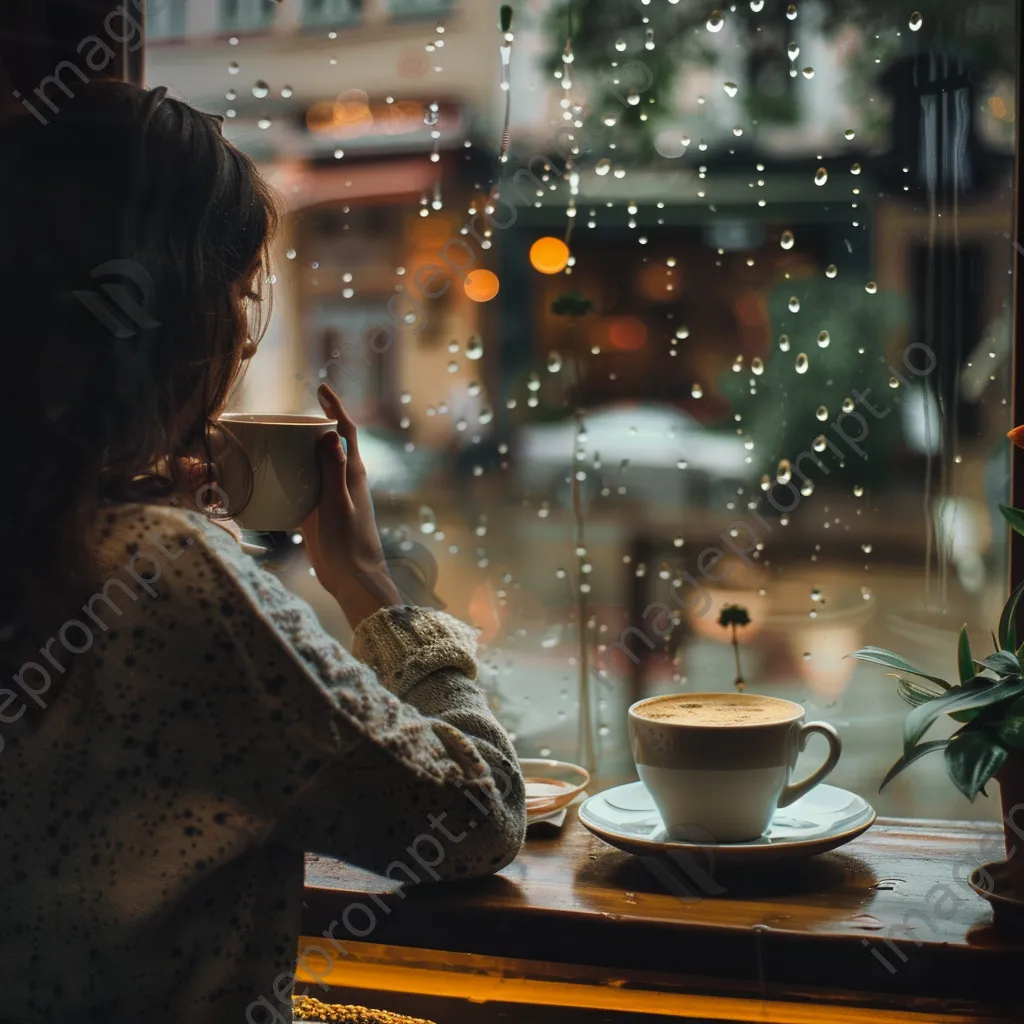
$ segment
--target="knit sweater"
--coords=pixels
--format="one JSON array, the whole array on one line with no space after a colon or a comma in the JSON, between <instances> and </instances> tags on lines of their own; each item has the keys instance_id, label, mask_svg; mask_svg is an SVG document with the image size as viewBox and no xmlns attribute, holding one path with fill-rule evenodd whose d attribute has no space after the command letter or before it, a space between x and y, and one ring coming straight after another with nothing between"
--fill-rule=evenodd
<instances>
[{"instance_id":1,"label":"knit sweater","mask_svg":"<svg viewBox=\"0 0 1024 1024\"><path fill-rule=\"evenodd\" d=\"M130 505L103 514L99 542L101 585L86 605L42 643L33 666L21 668L0 699L0 1019L211 1024L291 1020L290 993L300 926L305 851L334 856L405 883L484 876L511 862L525 834L525 789L514 750L476 685L475 635L446 614L405 607L384 609L358 625L351 656L322 629L312 610L242 551L236 539L198 515L162 507ZM33 725L24 709L28 702L41 709ZM355 938L339 923L336 939Z\"/></svg>"}]
</instances>

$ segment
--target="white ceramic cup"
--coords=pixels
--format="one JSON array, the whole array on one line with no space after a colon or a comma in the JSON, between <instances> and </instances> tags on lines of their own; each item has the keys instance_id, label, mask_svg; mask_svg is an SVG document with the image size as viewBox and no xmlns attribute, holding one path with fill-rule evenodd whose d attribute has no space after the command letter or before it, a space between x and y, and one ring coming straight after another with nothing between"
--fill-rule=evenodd
<instances>
[{"instance_id":1,"label":"white ceramic cup","mask_svg":"<svg viewBox=\"0 0 1024 1024\"><path fill-rule=\"evenodd\" d=\"M832 726L821 722L804 723L804 708L788 700L751 694L708 693L666 695L639 701L627 710L630 742L639 777L651 796L670 836L703 844L747 842L762 836L777 808L791 804L825 779L835 766L841 754L841 740ZM824 736L830 747L825 764L795 785L791 779L798 755L813 732ZM712 710L716 722L666 720L666 702L688 702Z\"/></svg>"},{"instance_id":2,"label":"white ceramic cup","mask_svg":"<svg viewBox=\"0 0 1024 1024\"><path fill-rule=\"evenodd\" d=\"M321 473L316 447L319 437L337 428L337 421L306 415L225 413L219 419L220 426L236 440L238 448L230 447L218 463L218 485L227 496L228 512L244 529L258 531L287 531L296 529L316 507L320 497ZM246 502L250 467L252 491Z\"/></svg>"}]
</instances>

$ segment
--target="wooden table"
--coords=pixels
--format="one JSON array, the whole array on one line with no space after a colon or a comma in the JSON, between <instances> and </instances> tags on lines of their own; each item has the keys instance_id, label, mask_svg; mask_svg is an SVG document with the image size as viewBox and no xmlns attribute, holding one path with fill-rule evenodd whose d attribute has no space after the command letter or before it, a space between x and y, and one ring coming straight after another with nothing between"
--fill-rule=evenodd
<instances>
[{"instance_id":1,"label":"wooden table","mask_svg":"<svg viewBox=\"0 0 1024 1024\"><path fill-rule=\"evenodd\" d=\"M328 858L308 857L300 980L316 977L351 993L410 993L534 1008L581 1007L606 1012L593 1020L655 1020L658 1015L729 1021L828 1022L1024 1021L1024 943L994 933L989 906L965 885L973 866L998 858L1003 836L997 828L979 824L881 819L867 833L839 851L770 871L685 878L665 862L646 862L611 848L591 835L571 816L559 834L531 836L517 860L494 878L458 885L424 885L400 892L394 884ZM711 897L694 895L694 879L706 890L721 890ZM323 937L326 930L344 945L345 955ZM536 1010L524 1011L521 1020L540 1020Z\"/></svg>"}]
</instances>

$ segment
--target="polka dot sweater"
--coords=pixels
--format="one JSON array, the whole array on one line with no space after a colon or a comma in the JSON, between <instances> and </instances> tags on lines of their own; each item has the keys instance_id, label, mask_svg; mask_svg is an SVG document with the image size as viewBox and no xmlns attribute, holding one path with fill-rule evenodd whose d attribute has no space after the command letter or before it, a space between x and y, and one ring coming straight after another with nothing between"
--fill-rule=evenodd
<instances>
[{"instance_id":1,"label":"polka dot sweater","mask_svg":"<svg viewBox=\"0 0 1024 1024\"><path fill-rule=\"evenodd\" d=\"M525 834L525 792L515 753L476 685L475 638L471 630L447 615L408 607L386 608L358 626L350 655L321 628L313 612L242 551L236 538L197 515L160 507L131 505L104 514L100 524L101 585L85 606L54 632L0 694L0 1020L217 1024L291 1020L289 988L300 929L304 852L331 855L399 880L460 879L493 873L515 858ZM419 861L408 852L418 841Z\"/></svg>"}]
</instances>

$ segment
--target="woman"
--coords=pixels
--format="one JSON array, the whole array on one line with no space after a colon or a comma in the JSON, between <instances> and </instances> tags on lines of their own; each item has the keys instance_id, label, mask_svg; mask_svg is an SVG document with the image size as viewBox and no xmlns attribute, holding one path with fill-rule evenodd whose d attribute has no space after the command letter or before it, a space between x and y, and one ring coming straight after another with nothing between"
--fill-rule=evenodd
<instances>
[{"instance_id":1,"label":"woman","mask_svg":"<svg viewBox=\"0 0 1024 1024\"><path fill-rule=\"evenodd\" d=\"M0 589L3 682L0 691L0 1017L20 1021L229 1022L291 1019L289 992L300 926L304 852L330 854L408 883L486 875L511 862L526 831L523 783L513 748L477 690L473 632L446 615L404 606L381 558L355 427L327 388L320 399L348 443L331 433L322 445L323 497L305 535L316 573L356 630L352 656L325 634L312 613L242 552L236 537L201 512L217 417L249 355L276 215L271 195L249 160L221 138L218 121L156 91L105 82L87 86L46 127L27 117L4 126L0 160L0 300L6 332L0 403L9 489L0 514L9 549ZM339 924L333 950L352 936Z\"/></svg>"}]
</instances>

